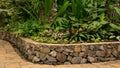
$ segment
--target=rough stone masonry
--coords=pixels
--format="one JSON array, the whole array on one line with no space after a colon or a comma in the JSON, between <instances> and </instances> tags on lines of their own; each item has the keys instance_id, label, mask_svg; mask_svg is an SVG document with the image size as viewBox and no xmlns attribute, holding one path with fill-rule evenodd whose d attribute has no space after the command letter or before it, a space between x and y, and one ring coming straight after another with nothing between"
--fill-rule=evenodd
<instances>
[{"instance_id":1,"label":"rough stone masonry","mask_svg":"<svg viewBox=\"0 0 120 68\"><path fill-rule=\"evenodd\" d=\"M6 40L14 44L14 46L18 46L17 47L24 57L28 60L35 63L46 64L51 64L55 65L62 64L77 64L90 63L99 62L108 61L112 61L118 59L120 59L120 42L108 42L92 43L87 43L71 44L54 44L40 43L33 41L29 39L20 37L14 34L7 32L1 31L0 34L0 39Z\"/></svg>"}]
</instances>

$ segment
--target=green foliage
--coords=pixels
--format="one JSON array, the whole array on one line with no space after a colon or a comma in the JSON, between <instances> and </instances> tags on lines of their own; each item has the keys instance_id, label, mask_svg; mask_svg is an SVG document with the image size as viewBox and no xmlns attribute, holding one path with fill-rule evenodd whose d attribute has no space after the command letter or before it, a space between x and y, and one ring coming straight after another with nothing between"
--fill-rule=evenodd
<instances>
[{"instance_id":1,"label":"green foliage","mask_svg":"<svg viewBox=\"0 0 120 68\"><path fill-rule=\"evenodd\" d=\"M119 6L115 6L115 5L118 1L118 5L120 1L104 0L62 0L64 1L58 0L57 5L58 6L57 11L58 9L57 14L53 14L53 21L49 21L48 19L52 13L51 10L53 10L54 0L23 0L25 1L19 0L9 0L4 2L0 1L0 6L4 6L5 8L6 9L1 9L0 7L0 12L6 12L5 15L6 19L5 17L6 22L9 22L5 28L6 30L11 31L19 35L20 35L31 38L31 39L42 42L55 43L70 43L89 42L110 41L116 41L116 40L120 41L120 19L119 21L120 14L120 10Z\"/></svg>"},{"instance_id":2,"label":"green foliage","mask_svg":"<svg viewBox=\"0 0 120 68\"><path fill-rule=\"evenodd\" d=\"M69 1L66 1L63 5L59 10L57 14L54 18L54 19L60 15L64 14L63 13L63 11L64 13L69 5Z\"/></svg>"},{"instance_id":3,"label":"green foliage","mask_svg":"<svg viewBox=\"0 0 120 68\"><path fill-rule=\"evenodd\" d=\"M111 29L111 31L119 31L120 29L120 25L116 25L112 23L110 23Z\"/></svg>"},{"instance_id":4,"label":"green foliage","mask_svg":"<svg viewBox=\"0 0 120 68\"><path fill-rule=\"evenodd\" d=\"M56 30L57 31L64 30L62 31L66 30L66 29L69 25L68 26L69 20L66 20L68 19L57 17L59 18L56 18L53 22L52 24L51 22L51 28Z\"/></svg>"},{"instance_id":5,"label":"green foliage","mask_svg":"<svg viewBox=\"0 0 120 68\"><path fill-rule=\"evenodd\" d=\"M45 7L45 16L48 17L49 17L49 16L51 12L51 10L53 6L54 0L47 0L43 1L45 2L44 9Z\"/></svg>"},{"instance_id":6,"label":"green foliage","mask_svg":"<svg viewBox=\"0 0 120 68\"><path fill-rule=\"evenodd\" d=\"M115 8L116 12L120 15L120 8L116 7Z\"/></svg>"},{"instance_id":7,"label":"green foliage","mask_svg":"<svg viewBox=\"0 0 120 68\"><path fill-rule=\"evenodd\" d=\"M6 29L10 31L14 31L14 33L18 34L19 36L19 34L23 36L27 36L25 37L29 36L27 37L34 36L38 36L44 34L42 33L45 28L45 26L44 26L37 21L35 20L29 20L25 22L20 24L17 24L13 26L14 25L9 25L9 23L6 27Z\"/></svg>"}]
</instances>

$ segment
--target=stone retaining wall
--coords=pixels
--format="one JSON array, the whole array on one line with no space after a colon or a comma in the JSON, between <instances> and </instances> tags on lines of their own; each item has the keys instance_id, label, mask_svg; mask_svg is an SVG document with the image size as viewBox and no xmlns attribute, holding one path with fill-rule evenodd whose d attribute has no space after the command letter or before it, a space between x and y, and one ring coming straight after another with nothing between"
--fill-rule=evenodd
<instances>
[{"instance_id":1,"label":"stone retaining wall","mask_svg":"<svg viewBox=\"0 0 120 68\"><path fill-rule=\"evenodd\" d=\"M120 42L109 42L93 43L88 43L72 44L55 44L39 43L26 38L19 37L14 34L13 34L6 32L2 32L1 30L0 35L0 39L6 40L12 43L16 46L17 46L20 51L26 59L35 63L46 64L51 64L55 65L60 64L72 64L89 63L105 61L110 61L118 59L120 59Z\"/></svg>"}]
</instances>

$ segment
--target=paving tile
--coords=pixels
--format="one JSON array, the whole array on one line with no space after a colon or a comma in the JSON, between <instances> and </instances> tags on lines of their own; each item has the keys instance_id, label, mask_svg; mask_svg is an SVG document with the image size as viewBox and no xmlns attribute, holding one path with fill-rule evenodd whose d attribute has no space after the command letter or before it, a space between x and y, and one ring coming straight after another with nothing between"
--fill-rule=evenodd
<instances>
[{"instance_id":1,"label":"paving tile","mask_svg":"<svg viewBox=\"0 0 120 68\"><path fill-rule=\"evenodd\" d=\"M0 63L0 68L5 68L4 65L5 67L4 63Z\"/></svg>"},{"instance_id":2,"label":"paving tile","mask_svg":"<svg viewBox=\"0 0 120 68\"><path fill-rule=\"evenodd\" d=\"M3 46L8 46L6 44L10 43L3 40L0 40L0 44L1 42L0 46L5 47Z\"/></svg>"},{"instance_id":3,"label":"paving tile","mask_svg":"<svg viewBox=\"0 0 120 68\"><path fill-rule=\"evenodd\" d=\"M84 68L99 68L95 65L91 64L81 64L81 67Z\"/></svg>"},{"instance_id":4,"label":"paving tile","mask_svg":"<svg viewBox=\"0 0 120 68\"><path fill-rule=\"evenodd\" d=\"M5 55L5 61L2 62L12 62L10 63L15 62L24 62L26 61L19 56L17 56L13 54L14 55L7 55L9 54Z\"/></svg>"},{"instance_id":5,"label":"paving tile","mask_svg":"<svg viewBox=\"0 0 120 68\"><path fill-rule=\"evenodd\" d=\"M6 49L6 53L16 52L15 51L14 49Z\"/></svg>"},{"instance_id":6,"label":"paving tile","mask_svg":"<svg viewBox=\"0 0 120 68\"><path fill-rule=\"evenodd\" d=\"M1 51L6 50L2 47L0 47L0 49Z\"/></svg>"},{"instance_id":7,"label":"paving tile","mask_svg":"<svg viewBox=\"0 0 120 68\"><path fill-rule=\"evenodd\" d=\"M6 57L12 57L17 58L21 58L16 52L13 52L5 54Z\"/></svg>"},{"instance_id":8,"label":"paving tile","mask_svg":"<svg viewBox=\"0 0 120 68\"><path fill-rule=\"evenodd\" d=\"M120 64L109 64L113 67L116 68L120 68Z\"/></svg>"},{"instance_id":9,"label":"paving tile","mask_svg":"<svg viewBox=\"0 0 120 68\"><path fill-rule=\"evenodd\" d=\"M115 60L117 61L113 61L111 62L115 64L116 62L116 64L120 64L120 60Z\"/></svg>"},{"instance_id":10,"label":"paving tile","mask_svg":"<svg viewBox=\"0 0 120 68\"><path fill-rule=\"evenodd\" d=\"M20 67L19 63L5 63L5 68L20 68Z\"/></svg>"},{"instance_id":11,"label":"paving tile","mask_svg":"<svg viewBox=\"0 0 120 68\"><path fill-rule=\"evenodd\" d=\"M10 58L8 59L7 59L4 61L5 63L10 62L8 63L12 62L10 63L16 62L20 62L18 63L22 62L26 62L22 59L20 59L14 58L16 59Z\"/></svg>"},{"instance_id":12,"label":"paving tile","mask_svg":"<svg viewBox=\"0 0 120 68\"><path fill-rule=\"evenodd\" d=\"M58 68L56 66L50 65L39 65L40 68ZM61 66L61 68L62 68L62 67Z\"/></svg>"},{"instance_id":13,"label":"paving tile","mask_svg":"<svg viewBox=\"0 0 120 68\"><path fill-rule=\"evenodd\" d=\"M0 48L4 48L3 47L0 43Z\"/></svg>"},{"instance_id":14,"label":"paving tile","mask_svg":"<svg viewBox=\"0 0 120 68\"><path fill-rule=\"evenodd\" d=\"M21 67L22 66L29 65L33 65L33 63L26 61L24 62L20 62Z\"/></svg>"},{"instance_id":15,"label":"paving tile","mask_svg":"<svg viewBox=\"0 0 120 68\"><path fill-rule=\"evenodd\" d=\"M0 55L5 54L6 54L6 50L4 48L0 47Z\"/></svg>"},{"instance_id":16,"label":"paving tile","mask_svg":"<svg viewBox=\"0 0 120 68\"><path fill-rule=\"evenodd\" d=\"M98 68L116 68L112 66L107 63L108 64L104 63L94 63L92 64Z\"/></svg>"},{"instance_id":17,"label":"paving tile","mask_svg":"<svg viewBox=\"0 0 120 68\"><path fill-rule=\"evenodd\" d=\"M21 68L40 68L40 65L23 65L25 66L21 66ZM44 66L44 68L45 68L45 67ZM47 68L48 68L48 67L47 66Z\"/></svg>"},{"instance_id":18,"label":"paving tile","mask_svg":"<svg viewBox=\"0 0 120 68\"><path fill-rule=\"evenodd\" d=\"M4 56L0 56L0 63L2 63L6 60Z\"/></svg>"},{"instance_id":19,"label":"paving tile","mask_svg":"<svg viewBox=\"0 0 120 68\"><path fill-rule=\"evenodd\" d=\"M73 64L75 65L59 65L54 68L84 68L80 66L82 65L80 65L76 64L78 65Z\"/></svg>"},{"instance_id":20,"label":"paving tile","mask_svg":"<svg viewBox=\"0 0 120 68\"><path fill-rule=\"evenodd\" d=\"M20 63L21 68L58 68L56 66L50 65L46 65L38 64L28 63L28 65L26 64L21 65Z\"/></svg>"},{"instance_id":21,"label":"paving tile","mask_svg":"<svg viewBox=\"0 0 120 68\"><path fill-rule=\"evenodd\" d=\"M11 46L13 45L8 44L7 43L5 47L4 45L5 50L13 50L15 49Z\"/></svg>"}]
</instances>

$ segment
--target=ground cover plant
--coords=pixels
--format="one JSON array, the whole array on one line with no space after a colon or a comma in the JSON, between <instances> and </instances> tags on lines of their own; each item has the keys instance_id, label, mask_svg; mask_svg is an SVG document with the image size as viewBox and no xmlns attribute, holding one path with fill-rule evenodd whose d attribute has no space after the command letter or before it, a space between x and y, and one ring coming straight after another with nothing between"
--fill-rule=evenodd
<instances>
[{"instance_id":1,"label":"ground cover plant","mask_svg":"<svg viewBox=\"0 0 120 68\"><path fill-rule=\"evenodd\" d=\"M6 0L1 0L0 3L0 23L1 29L15 33L18 35L19 35L30 38L36 41L48 43L72 43L91 42L110 41L120 41L120 1L118 0L74 0L30 0L23 0L25 1L19 0L10 0L4 1Z\"/></svg>"}]
</instances>

